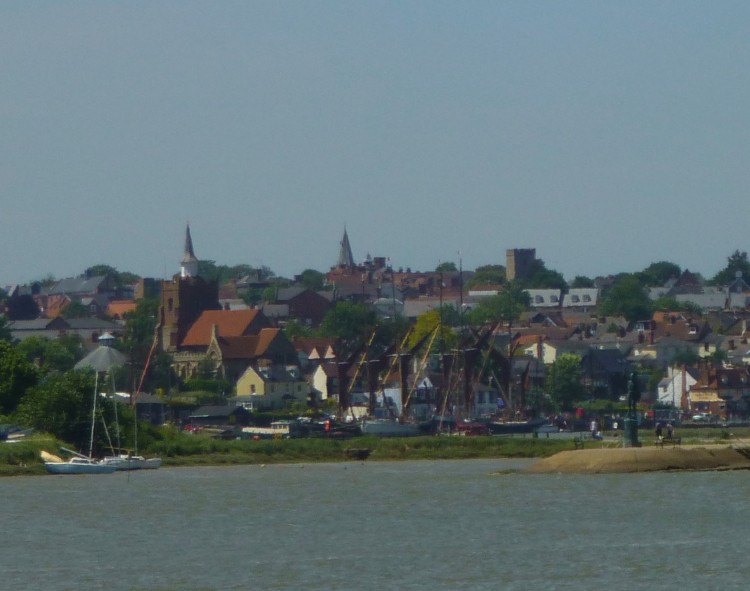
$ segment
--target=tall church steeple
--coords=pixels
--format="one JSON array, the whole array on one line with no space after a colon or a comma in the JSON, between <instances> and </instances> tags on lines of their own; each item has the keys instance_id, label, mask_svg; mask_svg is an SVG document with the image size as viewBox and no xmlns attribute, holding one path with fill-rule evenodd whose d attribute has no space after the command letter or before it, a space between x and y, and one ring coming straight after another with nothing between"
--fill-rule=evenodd
<instances>
[{"instance_id":1,"label":"tall church steeple","mask_svg":"<svg viewBox=\"0 0 750 591\"><path fill-rule=\"evenodd\" d=\"M196 277L198 274L198 262L199 262L194 253L189 223L188 222L186 229L184 252L181 264L181 277L185 278L188 277Z\"/></svg>"},{"instance_id":2,"label":"tall church steeple","mask_svg":"<svg viewBox=\"0 0 750 591\"><path fill-rule=\"evenodd\" d=\"M345 228L343 237L340 244L340 249L337 266L341 268L352 268L355 266L351 248L347 232Z\"/></svg>"}]
</instances>

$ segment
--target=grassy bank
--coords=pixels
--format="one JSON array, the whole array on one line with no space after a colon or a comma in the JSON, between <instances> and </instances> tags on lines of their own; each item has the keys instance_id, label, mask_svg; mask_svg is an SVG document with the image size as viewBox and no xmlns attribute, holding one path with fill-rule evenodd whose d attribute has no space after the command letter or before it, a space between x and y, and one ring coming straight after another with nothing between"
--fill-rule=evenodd
<instances>
[{"instance_id":1,"label":"grassy bank","mask_svg":"<svg viewBox=\"0 0 750 591\"><path fill-rule=\"evenodd\" d=\"M516 458L540 458L550 456L561 451L574 449L571 439L554 439L526 437L429 437L395 438L361 437L341 441L325 439L262 440L222 441L203 436L173 432L167 434L161 441L155 442L143 454L161 456L164 466L234 465L251 464L330 462L354 461L347 456L346 450L364 448L371 450L370 459L374 461ZM16 443L0 443L0 475L25 475L46 473L39 455L41 450L58 453L62 443L51 437L38 435ZM681 432L682 444L729 443L740 438L750 439L750 429L745 428L729 429L692 429ZM639 433L639 438L644 446L654 445L654 434L644 430ZM597 442L592 445L618 445L618 439L608 439L605 443Z\"/></svg>"}]
</instances>

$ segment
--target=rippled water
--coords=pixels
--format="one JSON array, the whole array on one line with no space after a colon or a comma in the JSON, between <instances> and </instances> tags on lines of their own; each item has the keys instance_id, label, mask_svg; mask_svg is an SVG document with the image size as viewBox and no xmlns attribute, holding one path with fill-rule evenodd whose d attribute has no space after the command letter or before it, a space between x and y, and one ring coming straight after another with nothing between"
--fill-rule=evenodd
<instances>
[{"instance_id":1,"label":"rippled water","mask_svg":"<svg viewBox=\"0 0 750 591\"><path fill-rule=\"evenodd\" d=\"M744 589L750 569L745 558L747 528L741 513L750 494L750 471L613 475L524 475L516 472L526 461L466 461L362 463L172 469L116 475L6 478L0 480L3 510L0 543L0 575L3 589L201 590L206 589L472 589Z\"/></svg>"}]
</instances>

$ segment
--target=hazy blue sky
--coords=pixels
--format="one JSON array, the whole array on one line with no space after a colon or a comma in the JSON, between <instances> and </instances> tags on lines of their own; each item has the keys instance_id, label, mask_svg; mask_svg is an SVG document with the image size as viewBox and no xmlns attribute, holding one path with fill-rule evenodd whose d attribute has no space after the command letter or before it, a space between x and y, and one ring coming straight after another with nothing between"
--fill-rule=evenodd
<instances>
[{"instance_id":1,"label":"hazy blue sky","mask_svg":"<svg viewBox=\"0 0 750 591\"><path fill-rule=\"evenodd\" d=\"M146 276L162 277L178 271L186 222L190 221L197 257L223 264L265 265L287 277L308 268L326 270L335 263L345 224L358 261L369 254L390 257L394 265L425 271L462 256L464 268L505 262L505 249L535 247L540 258L567 278L640 270L655 261L668 260L711 277L735 249L747 250L750 172L750 1L633 1L385 1L149 2L3 2L0 6L0 196L0 284L74 275L99 262Z\"/></svg>"}]
</instances>

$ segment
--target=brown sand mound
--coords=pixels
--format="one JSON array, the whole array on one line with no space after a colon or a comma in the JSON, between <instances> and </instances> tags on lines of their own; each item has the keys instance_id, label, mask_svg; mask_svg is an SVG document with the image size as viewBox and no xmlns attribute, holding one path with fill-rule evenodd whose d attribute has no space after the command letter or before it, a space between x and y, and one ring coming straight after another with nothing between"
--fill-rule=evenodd
<instances>
[{"instance_id":1,"label":"brown sand mound","mask_svg":"<svg viewBox=\"0 0 750 591\"><path fill-rule=\"evenodd\" d=\"M750 459L733 448L725 446L710 446L706 447L662 448L651 447L632 448L586 449L562 452L535 463L526 470L527 473L622 473L676 470L715 470L750 469Z\"/></svg>"}]
</instances>

